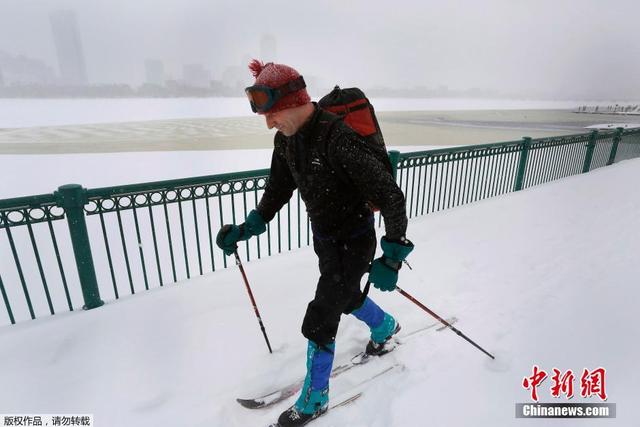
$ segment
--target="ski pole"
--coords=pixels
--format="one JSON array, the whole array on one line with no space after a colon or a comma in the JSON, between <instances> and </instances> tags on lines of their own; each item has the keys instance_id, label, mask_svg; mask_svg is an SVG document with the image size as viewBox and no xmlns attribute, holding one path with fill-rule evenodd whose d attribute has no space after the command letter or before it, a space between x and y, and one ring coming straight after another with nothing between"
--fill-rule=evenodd
<instances>
[{"instance_id":1,"label":"ski pole","mask_svg":"<svg viewBox=\"0 0 640 427\"><path fill-rule=\"evenodd\" d=\"M238 265L244 280L246 287L248 293L261 329L270 353L272 353L272 349L268 338L266 332L266 330L263 323L258 309L252 292L244 269L240 258L236 250L234 253L236 261L236 265Z\"/></svg>"},{"instance_id":2,"label":"ski pole","mask_svg":"<svg viewBox=\"0 0 640 427\"><path fill-rule=\"evenodd\" d=\"M427 307L415 298L401 288L396 286L396 290L412 302L434 317L458 335L484 353L492 359L496 359L493 355L489 353L448 322Z\"/></svg>"}]
</instances>

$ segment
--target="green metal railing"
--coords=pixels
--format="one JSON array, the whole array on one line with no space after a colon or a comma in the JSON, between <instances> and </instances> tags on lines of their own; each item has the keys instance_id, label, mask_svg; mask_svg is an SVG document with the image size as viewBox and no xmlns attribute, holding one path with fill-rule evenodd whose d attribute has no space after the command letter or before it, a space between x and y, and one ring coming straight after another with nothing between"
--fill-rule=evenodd
<instances>
[{"instance_id":1,"label":"green metal railing","mask_svg":"<svg viewBox=\"0 0 640 427\"><path fill-rule=\"evenodd\" d=\"M215 235L222 224L243 222L249 211L257 205L267 182L269 169L87 190L78 185L65 185L52 194L0 200L0 291L6 310L6 316L0 315L0 325L81 307L90 309L131 294L183 280L228 266L228 259L214 244ZM389 152L396 179L406 198L407 214L411 218L519 190L640 156L640 130L628 131L619 130L539 139L524 138L518 141L405 153ZM249 260L287 251L310 244L311 236L310 223L298 192L268 225L266 233L241 244L240 253Z\"/></svg>"}]
</instances>

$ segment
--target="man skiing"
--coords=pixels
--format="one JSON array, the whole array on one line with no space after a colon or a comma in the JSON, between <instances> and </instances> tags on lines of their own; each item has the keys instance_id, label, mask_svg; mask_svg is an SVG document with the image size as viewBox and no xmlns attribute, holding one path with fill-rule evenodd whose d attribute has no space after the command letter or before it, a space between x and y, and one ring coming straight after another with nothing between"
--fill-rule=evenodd
<instances>
[{"instance_id":1,"label":"man skiing","mask_svg":"<svg viewBox=\"0 0 640 427\"><path fill-rule=\"evenodd\" d=\"M414 247L405 237L407 222L404 196L393 177L358 134L332 114L321 109L310 100L303 78L296 70L286 65L253 61L249 65L256 83L246 89L253 112L264 115L268 129L276 128L270 175L263 195L256 209L251 211L242 225L225 225L217 235L217 244L228 255L234 254L238 242L263 233L267 224L289 200L296 187L305 203L312 227L314 250L318 257L320 274L314 298L308 305L302 325L302 333L308 339L306 375L301 393L295 404L280 415L278 422L281 427L300 426L323 414L328 408L328 385L335 352L335 339L341 315L350 313L368 325L371 335L365 350L368 355L380 355L386 353L385 344L401 327L394 317L384 311L360 290L361 277L369 270L369 281L377 288L387 292L395 289L401 264ZM372 261L377 246L371 203L379 208L385 223L385 235L381 240L382 256Z\"/></svg>"}]
</instances>

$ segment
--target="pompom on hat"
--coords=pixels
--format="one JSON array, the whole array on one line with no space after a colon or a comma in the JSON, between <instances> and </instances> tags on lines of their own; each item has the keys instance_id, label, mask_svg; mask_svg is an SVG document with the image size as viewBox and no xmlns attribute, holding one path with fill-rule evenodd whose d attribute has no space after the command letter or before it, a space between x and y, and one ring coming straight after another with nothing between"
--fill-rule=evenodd
<instances>
[{"instance_id":1,"label":"pompom on hat","mask_svg":"<svg viewBox=\"0 0 640 427\"><path fill-rule=\"evenodd\" d=\"M270 62L265 64L257 59L253 59L248 66L252 74L256 79L254 85L260 85L275 89L295 80L301 76L293 67L282 64L278 64ZM286 94L275 103L268 111L270 113L290 108L301 106L312 101L305 87L294 92Z\"/></svg>"}]
</instances>

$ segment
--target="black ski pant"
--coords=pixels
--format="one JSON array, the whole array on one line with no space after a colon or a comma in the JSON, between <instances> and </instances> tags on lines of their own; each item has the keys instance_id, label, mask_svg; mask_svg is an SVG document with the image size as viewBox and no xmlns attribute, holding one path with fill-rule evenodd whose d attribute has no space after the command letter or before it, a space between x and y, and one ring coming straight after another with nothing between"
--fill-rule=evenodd
<instances>
[{"instance_id":1,"label":"black ski pant","mask_svg":"<svg viewBox=\"0 0 640 427\"><path fill-rule=\"evenodd\" d=\"M342 312L348 314L361 306L364 301L364 297L360 289L361 278L368 270L376 249L376 237L375 230L372 226L363 233L346 240L321 239L314 237L314 250L318 257L320 276L314 298L308 305L302 327L302 332L305 337L320 345L327 345L334 342Z\"/></svg>"}]
</instances>

